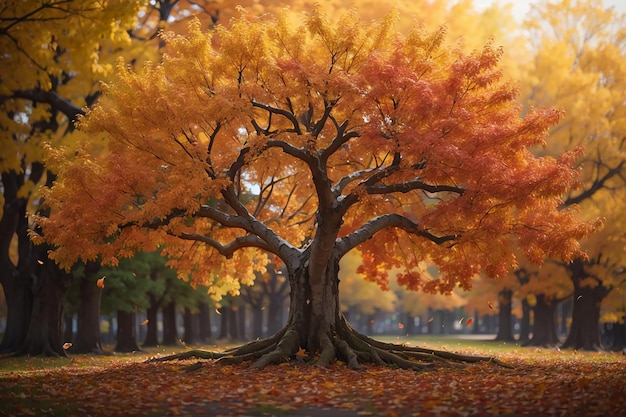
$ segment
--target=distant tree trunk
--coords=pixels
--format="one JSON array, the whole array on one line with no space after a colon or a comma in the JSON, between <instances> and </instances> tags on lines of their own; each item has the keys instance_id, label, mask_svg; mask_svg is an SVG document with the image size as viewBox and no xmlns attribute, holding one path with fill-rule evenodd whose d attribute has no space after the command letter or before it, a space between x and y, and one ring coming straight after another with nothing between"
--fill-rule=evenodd
<instances>
[{"instance_id":1,"label":"distant tree trunk","mask_svg":"<svg viewBox=\"0 0 626 417\"><path fill-rule=\"evenodd\" d=\"M497 335L495 339L496 341L511 342L516 341L513 335L512 322L512 299L513 291L509 289L504 289L500 291L498 296L499 300L499 326Z\"/></svg>"},{"instance_id":2,"label":"distant tree trunk","mask_svg":"<svg viewBox=\"0 0 626 417\"><path fill-rule=\"evenodd\" d=\"M200 343L208 343L212 338L211 320L210 313L210 306L206 303L203 302L199 303L198 322L198 335Z\"/></svg>"},{"instance_id":3,"label":"distant tree trunk","mask_svg":"<svg viewBox=\"0 0 626 417\"><path fill-rule=\"evenodd\" d=\"M117 342L114 350L117 352L130 352L141 351L137 343L136 317L136 313L117 310Z\"/></svg>"},{"instance_id":4,"label":"distant tree trunk","mask_svg":"<svg viewBox=\"0 0 626 417\"><path fill-rule=\"evenodd\" d=\"M610 350L616 352L621 351L626 354L626 323L612 323L611 334L609 340L611 341L606 345Z\"/></svg>"},{"instance_id":5,"label":"distant tree trunk","mask_svg":"<svg viewBox=\"0 0 626 417\"><path fill-rule=\"evenodd\" d=\"M217 310L220 314L220 328L219 339L229 339L229 327L230 309L227 307L221 307Z\"/></svg>"},{"instance_id":6,"label":"distant tree trunk","mask_svg":"<svg viewBox=\"0 0 626 417\"><path fill-rule=\"evenodd\" d=\"M228 322L228 332L231 340L236 341L241 340L241 336L239 332L238 313L238 306L231 306L228 313L229 317Z\"/></svg>"},{"instance_id":7,"label":"distant tree trunk","mask_svg":"<svg viewBox=\"0 0 626 417\"><path fill-rule=\"evenodd\" d=\"M247 340L246 334L247 320L247 309L245 305L239 305L238 308L237 312L238 324L238 333L241 340Z\"/></svg>"},{"instance_id":8,"label":"distant tree trunk","mask_svg":"<svg viewBox=\"0 0 626 417\"><path fill-rule=\"evenodd\" d=\"M64 315L63 334L62 338L64 342L73 342L74 336L73 328L74 314L72 314L65 312Z\"/></svg>"},{"instance_id":9,"label":"distant tree trunk","mask_svg":"<svg viewBox=\"0 0 626 417\"><path fill-rule=\"evenodd\" d=\"M284 325L283 315L284 305L284 299L282 295L273 294L269 294L268 317L268 332L270 335L278 332Z\"/></svg>"},{"instance_id":10,"label":"distant tree trunk","mask_svg":"<svg viewBox=\"0 0 626 417\"><path fill-rule=\"evenodd\" d=\"M472 334L479 334L481 333L480 326L480 315L478 309L475 309L474 313L472 329Z\"/></svg>"},{"instance_id":11,"label":"distant tree trunk","mask_svg":"<svg viewBox=\"0 0 626 417\"><path fill-rule=\"evenodd\" d=\"M185 307L183 317L184 330L183 339L186 345L193 345L197 344L197 334L195 326L195 315L189 307Z\"/></svg>"},{"instance_id":12,"label":"distant tree trunk","mask_svg":"<svg viewBox=\"0 0 626 417\"><path fill-rule=\"evenodd\" d=\"M75 341L69 352L76 353L87 353L102 354L103 352L100 331L100 311L102 291L96 284L89 273L79 280L80 302L77 315L77 331ZM89 267L85 269L89 271Z\"/></svg>"},{"instance_id":13,"label":"distant tree trunk","mask_svg":"<svg viewBox=\"0 0 626 417\"><path fill-rule=\"evenodd\" d=\"M253 305L251 310L252 316L252 338L255 339L264 337L263 330L263 310L257 306Z\"/></svg>"},{"instance_id":14,"label":"distant tree trunk","mask_svg":"<svg viewBox=\"0 0 626 417\"><path fill-rule=\"evenodd\" d=\"M165 305L162 311L163 321L163 345L168 345L170 346L178 344L177 317L176 305L174 301L172 301Z\"/></svg>"},{"instance_id":15,"label":"distant tree trunk","mask_svg":"<svg viewBox=\"0 0 626 417\"><path fill-rule=\"evenodd\" d=\"M569 348L581 350L595 351L602 348L599 335L599 328L600 308L602 301L608 294L611 291L600 283L595 286L584 285L580 284L587 278L590 278L584 267L584 261L577 259L572 262L569 266L571 276L574 286L572 321L569 333L566 340L563 344L563 348Z\"/></svg>"},{"instance_id":16,"label":"distant tree trunk","mask_svg":"<svg viewBox=\"0 0 626 417\"><path fill-rule=\"evenodd\" d=\"M410 335L414 335L415 333L415 321L413 316L409 313L405 313L404 318L404 325L403 334Z\"/></svg>"},{"instance_id":17,"label":"distant tree trunk","mask_svg":"<svg viewBox=\"0 0 626 417\"><path fill-rule=\"evenodd\" d=\"M531 314L531 308L525 296L521 301L522 309L522 316L520 324L520 334L517 340L522 344L524 344L530 340Z\"/></svg>"},{"instance_id":18,"label":"distant tree trunk","mask_svg":"<svg viewBox=\"0 0 626 417\"><path fill-rule=\"evenodd\" d=\"M536 304L534 308L534 317L533 336L526 344L526 346L530 346L553 347L559 344L559 340L557 336L555 318L556 320L556 313L557 301L553 299L549 298L542 294L538 294L536 297Z\"/></svg>"},{"instance_id":19,"label":"distant tree trunk","mask_svg":"<svg viewBox=\"0 0 626 417\"><path fill-rule=\"evenodd\" d=\"M150 304L146 311L147 319L148 321L146 325L146 336L143 345L145 347L154 347L159 345L158 336L158 312L160 304L152 293L147 296L149 296Z\"/></svg>"},{"instance_id":20,"label":"distant tree trunk","mask_svg":"<svg viewBox=\"0 0 626 417\"><path fill-rule=\"evenodd\" d=\"M560 303L560 318L558 324L559 335L567 336L568 332L568 322L571 317L572 311L573 299L574 298L570 297Z\"/></svg>"}]
</instances>

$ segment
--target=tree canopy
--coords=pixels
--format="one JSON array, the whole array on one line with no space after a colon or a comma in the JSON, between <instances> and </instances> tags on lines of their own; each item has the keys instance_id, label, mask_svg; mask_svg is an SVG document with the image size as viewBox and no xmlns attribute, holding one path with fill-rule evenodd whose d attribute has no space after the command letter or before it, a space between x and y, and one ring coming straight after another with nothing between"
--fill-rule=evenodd
<instances>
[{"instance_id":1,"label":"tree canopy","mask_svg":"<svg viewBox=\"0 0 626 417\"><path fill-rule=\"evenodd\" d=\"M580 254L576 239L589 233L590 225L577 221L572 210L557 210L561 196L577 182L577 172L572 169L579 151L574 149L556 158L535 156L528 148L543 144L548 128L561 118L558 110L533 108L522 118L513 100L517 90L502 79L497 65L502 51L490 44L467 55L458 48L445 48L443 30L433 33L413 32L404 39L391 31L393 15L372 26L360 25L354 12L345 15L334 25L318 10L309 14L302 28L286 25L285 14L273 20L240 18L228 30L222 27L205 34L194 21L186 36L167 34L168 48L162 63L146 65L140 72L131 71L122 60L118 65L118 79L105 87L105 97L80 124L85 136L72 162L61 167L59 182L45 198L55 211L49 220L41 219L47 238L57 246L52 256L68 268L80 256L88 261L101 253L109 263L140 249L151 250L163 244L182 274L192 273L201 282L211 270L247 266L256 259L246 248L262 248L287 260L320 230L320 220L334 217L338 246L344 253L361 243L370 277L386 285L386 268L404 262L414 273L400 277L407 286L449 292L457 283L468 288L470 278L483 267L495 277L516 264L508 248L515 239L535 262L551 256L569 259ZM415 270L424 259L440 265L441 278L423 281ZM107 155L98 156L100 145L109 147ZM378 232L382 238L367 241Z\"/></svg>"}]
</instances>

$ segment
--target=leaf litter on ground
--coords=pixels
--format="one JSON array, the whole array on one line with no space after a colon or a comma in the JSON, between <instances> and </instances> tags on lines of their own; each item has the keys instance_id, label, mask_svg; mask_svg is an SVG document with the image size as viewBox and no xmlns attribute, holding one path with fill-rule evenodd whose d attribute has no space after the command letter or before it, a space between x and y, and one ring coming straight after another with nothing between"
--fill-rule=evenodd
<instances>
[{"instance_id":1,"label":"leaf litter on ground","mask_svg":"<svg viewBox=\"0 0 626 417\"><path fill-rule=\"evenodd\" d=\"M383 416L523 416L626 416L626 356L616 353L584 353L546 349L518 348L509 352L499 352L497 357L514 366L510 369L487 363L467 365L460 368L443 366L424 372L369 366L362 372L351 371L341 363L325 368L305 365L300 361L268 367L263 370L250 369L247 365L220 365L210 361L187 360L172 362L147 362L148 355L98 357L78 354L57 368L46 367L41 360L31 367L23 360L19 369L11 368L12 358L0 358L0 415L73 416L202 416L309 415L332 416L340 410L353 410L346 417L362 415ZM485 351L466 349L460 352L485 355Z\"/></svg>"}]
</instances>

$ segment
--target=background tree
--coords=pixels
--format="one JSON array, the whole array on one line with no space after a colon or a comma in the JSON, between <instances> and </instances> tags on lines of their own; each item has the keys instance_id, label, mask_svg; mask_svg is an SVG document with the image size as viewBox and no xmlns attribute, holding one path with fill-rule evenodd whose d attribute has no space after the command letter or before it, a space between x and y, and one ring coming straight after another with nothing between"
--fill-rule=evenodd
<instances>
[{"instance_id":1,"label":"background tree","mask_svg":"<svg viewBox=\"0 0 626 417\"><path fill-rule=\"evenodd\" d=\"M113 1L109 2L53 0L54 1L6 2L0 11L0 47L3 52L0 62L1 73L0 90L0 167L2 196L0 218L0 282L5 292L7 303L7 327L0 347L1 351L34 354L64 355L60 334L61 330L62 300L72 279L48 262L46 245L33 246L27 235L32 224L26 212L38 210L37 185L51 184L55 176L44 164L45 151L42 144L47 141L55 146L66 138L83 106L93 103L98 91L96 80L108 71L107 62L100 59L99 48L123 44L129 40L125 30L133 23L139 7L139 1ZM18 259L11 259L9 253L11 242L15 238L17 242Z\"/></svg>"},{"instance_id":2,"label":"background tree","mask_svg":"<svg viewBox=\"0 0 626 417\"><path fill-rule=\"evenodd\" d=\"M166 35L167 51L161 64L148 64L139 72L130 71L122 61L117 80L106 87L106 95L81 123L81 132L91 138L75 150L76 158L62 167L58 181L45 198L52 210L51 218L38 218L46 237L56 248L50 255L67 269L79 258L89 260L98 256L113 264L136 251L162 248L181 277L191 276L218 297L252 283L255 270L264 271L269 251L283 260L289 272L291 292L289 324L277 335L229 353L228 362L257 357L257 368L292 357L302 348L324 366L339 356L355 369L359 360L394 363L401 366L420 367L387 351L385 346L352 331L340 313L338 293L339 260L359 245L368 279L386 288L389 268L405 266L397 281L411 290L448 293L455 287L470 288L472 277L481 269L494 278L504 275L517 262L509 247L518 246L536 262L548 256L569 260L581 254L577 241L594 228L577 220L572 210L559 210L560 196L576 182L575 150L557 158L533 156L528 148L543 144L547 129L559 119L560 111L534 109L520 119L513 86L503 80L497 64L502 52L491 44L471 53L444 46L444 32L427 33L417 30L404 38L393 31L391 14L376 24L364 26L353 11L333 22L316 8L301 26L288 25L287 16L241 19L207 34L192 22L187 36ZM423 262L436 264L438 277L424 280L417 268ZM105 143L109 152L96 158L89 148ZM400 347L419 357L419 349ZM58 151L57 163L68 160Z\"/></svg>"},{"instance_id":3,"label":"background tree","mask_svg":"<svg viewBox=\"0 0 626 417\"><path fill-rule=\"evenodd\" d=\"M624 17L611 8L605 8L601 2L583 1L562 1L558 2L540 2L533 7L526 25L534 54L533 64L522 95L522 102L530 106L559 106L566 110L565 120L551 131L551 140L544 153L556 155L565 147L584 146L585 154L578 165L582 172L581 187L565 196L564 206L579 205L582 217L589 219L598 214L607 217L607 222L601 240L610 243L624 232L613 228L609 221L624 212L624 199L619 197L625 190L625 168L626 107L623 100L626 89L626 53ZM600 305L612 287L612 273L593 274L588 271L601 267L602 263L620 267L616 258L605 253L609 245L598 245L598 240L591 239L584 245L589 254L589 261L578 260L565 266L574 288L572 327L564 346L580 349L595 349L599 344L598 322ZM608 278L606 287L603 276Z\"/></svg>"}]
</instances>

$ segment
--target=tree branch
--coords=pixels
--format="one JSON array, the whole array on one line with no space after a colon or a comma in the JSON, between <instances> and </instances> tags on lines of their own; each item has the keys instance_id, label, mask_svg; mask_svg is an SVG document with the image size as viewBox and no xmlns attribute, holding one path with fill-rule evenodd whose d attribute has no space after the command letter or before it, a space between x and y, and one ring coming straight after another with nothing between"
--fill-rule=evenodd
<instances>
[{"instance_id":1,"label":"tree branch","mask_svg":"<svg viewBox=\"0 0 626 417\"><path fill-rule=\"evenodd\" d=\"M84 115L85 113L82 109L72 103L68 100L62 97L56 91L45 91L36 89L34 90L24 90L14 91L12 96L4 96L0 98L3 100L9 98L20 98L30 100L36 102L48 103L55 109L63 113L71 120L75 120L78 115Z\"/></svg>"},{"instance_id":2,"label":"tree branch","mask_svg":"<svg viewBox=\"0 0 626 417\"><path fill-rule=\"evenodd\" d=\"M603 177L597 178L587 190L582 191L579 195L568 198L561 206L561 209L581 202L588 198L590 198L597 192L602 189L607 181L613 177L619 174L625 165L626 161L622 160L619 165L609 170Z\"/></svg>"},{"instance_id":3,"label":"tree branch","mask_svg":"<svg viewBox=\"0 0 626 417\"><path fill-rule=\"evenodd\" d=\"M464 189L455 186L441 185L429 185L418 179L417 179L403 183L371 185L364 187L369 194L383 194L395 192L399 192L404 193L415 190L423 190L431 193L448 192L456 193L460 195L464 194Z\"/></svg>"},{"instance_id":4,"label":"tree branch","mask_svg":"<svg viewBox=\"0 0 626 417\"><path fill-rule=\"evenodd\" d=\"M459 235L451 235L437 236L420 228L419 224L399 214L387 214L376 217L364 224L361 228L346 236L337 240L336 245L339 249L340 256L344 255L349 251L357 246L373 237L378 232L384 229L394 227L402 229L408 233L425 238L439 245L458 239Z\"/></svg>"},{"instance_id":5,"label":"tree branch","mask_svg":"<svg viewBox=\"0 0 626 417\"><path fill-rule=\"evenodd\" d=\"M193 233L182 233L175 236L181 239L202 242L214 248L223 256L230 259L235 252L240 249L254 247L273 253L275 253L267 243L256 235L248 235L241 237L239 237L227 244L222 244L216 240L205 235Z\"/></svg>"}]
</instances>

